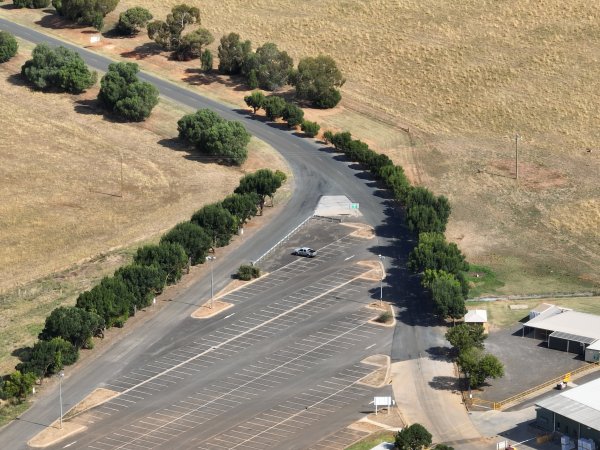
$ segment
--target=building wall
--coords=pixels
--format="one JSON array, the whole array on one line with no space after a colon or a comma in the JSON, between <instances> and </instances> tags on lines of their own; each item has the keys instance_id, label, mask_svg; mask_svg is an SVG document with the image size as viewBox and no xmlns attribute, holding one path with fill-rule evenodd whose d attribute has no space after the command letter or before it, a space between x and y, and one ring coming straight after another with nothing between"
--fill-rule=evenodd
<instances>
[{"instance_id":1,"label":"building wall","mask_svg":"<svg viewBox=\"0 0 600 450\"><path fill-rule=\"evenodd\" d=\"M588 362L599 362L600 360L600 350L596 350L587 348L585 354L585 360Z\"/></svg>"},{"instance_id":2,"label":"building wall","mask_svg":"<svg viewBox=\"0 0 600 450\"><path fill-rule=\"evenodd\" d=\"M536 424L542 429L549 432L552 431L557 431L564 435L567 435L573 439L577 439L580 437L593 439L596 444L596 448L600 448L600 430L591 429L572 420L558 414L555 415L553 412L544 408L538 408L536 412ZM578 435L579 431L582 435ZM556 428L553 430L553 425Z\"/></svg>"}]
</instances>

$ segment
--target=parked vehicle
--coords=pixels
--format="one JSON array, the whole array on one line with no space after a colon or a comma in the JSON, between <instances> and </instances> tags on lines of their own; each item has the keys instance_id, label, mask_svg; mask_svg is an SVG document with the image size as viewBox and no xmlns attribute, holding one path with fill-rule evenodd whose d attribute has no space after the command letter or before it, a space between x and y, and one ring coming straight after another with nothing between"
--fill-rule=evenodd
<instances>
[{"instance_id":1,"label":"parked vehicle","mask_svg":"<svg viewBox=\"0 0 600 450\"><path fill-rule=\"evenodd\" d=\"M308 247L303 247L294 249L292 254L294 255L307 257L311 258L316 256L317 251Z\"/></svg>"}]
</instances>

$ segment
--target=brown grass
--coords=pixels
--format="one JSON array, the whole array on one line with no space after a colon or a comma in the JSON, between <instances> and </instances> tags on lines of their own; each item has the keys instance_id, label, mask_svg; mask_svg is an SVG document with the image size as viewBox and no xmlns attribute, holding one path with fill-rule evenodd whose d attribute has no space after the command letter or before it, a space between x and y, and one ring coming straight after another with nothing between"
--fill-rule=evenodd
<instances>
[{"instance_id":1,"label":"brown grass","mask_svg":"<svg viewBox=\"0 0 600 450\"><path fill-rule=\"evenodd\" d=\"M598 265L600 261L600 182L599 112L600 82L597 71L600 43L600 6L597 2L549 0L542 2L495 2L435 0L354 0L346 2L241 0L202 3L191 0L201 8L203 23L218 39L211 47L215 51L221 34L234 30L257 45L272 40L296 58L321 53L330 54L338 61L347 78L342 106L332 111L307 111L307 116L329 128L346 129L402 164L412 179L450 197L454 208L447 235L461 246L471 261L491 266L506 284L499 293L520 293L574 290L600 284ZM171 64L164 53L134 57L147 67L172 79L183 79L204 93L241 106L245 88L233 89L227 77L204 78L197 73L197 62ZM131 57L130 52L149 40L143 35L133 39L104 39L98 51ZM124 0L106 22L114 24L120 11L135 5L147 6L156 17L163 17L178 0L159 2ZM518 186L512 178L513 133L521 134L521 180ZM41 15L40 11L0 11L16 20L32 22ZM77 30L58 30L61 35L81 43L89 43L89 35Z\"/></svg>"},{"instance_id":2,"label":"brown grass","mask_svg":"<svg viewBox=\"0 0 600 450\"><path fill-rule=\"evenodd\" d=\"M93 102L98 90L78 96L39 93L28 90L15 75L27 57L28 46L24 45L18 57L0 66L0 102L3 106L3 120L0 129L0 151L3 155L0 176L0 245L3 250L0 257L0 369L4 372L14 366L15 358L9 356L14 349L30 344L41 330L45 316L56 306L73 303L78 294L129 260L135 247L142 242L154 239L177 222L188 219L193 212L204 204L220 199L232 191L243 173L262 167L270 167L288 171L283 161L275 151L254 138L250 145L250 158L242 168L232 168L188 158L189 152L172 146L170 140L177 136L176 121L186 112L162 100L149 120L141 124L114 123L104 118ZM123 197L120 191L121 154L123 159Z\"/></svg>"}]
</instances>

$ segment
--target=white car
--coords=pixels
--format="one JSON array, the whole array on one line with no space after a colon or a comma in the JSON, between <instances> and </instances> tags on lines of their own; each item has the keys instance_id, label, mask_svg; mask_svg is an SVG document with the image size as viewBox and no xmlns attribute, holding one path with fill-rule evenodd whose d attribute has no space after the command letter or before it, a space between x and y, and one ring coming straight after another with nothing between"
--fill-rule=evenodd
<instances>
[{"instance_id":1,"label":"white car","mask_svg":"<svg viewBox=\"0 0 600 450\"><path fill-rule=\"evenodd\" d=\"M306 247L303 247L294 249L292 254L294 255L303 256L311 258L316 256L316 250Z\"/></svg>"}]
</instances>

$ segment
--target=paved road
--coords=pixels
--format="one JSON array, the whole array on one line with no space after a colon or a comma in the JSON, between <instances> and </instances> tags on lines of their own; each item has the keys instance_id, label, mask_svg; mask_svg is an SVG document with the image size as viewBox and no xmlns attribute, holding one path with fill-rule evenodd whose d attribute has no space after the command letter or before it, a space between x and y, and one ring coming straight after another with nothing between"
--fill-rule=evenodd
<instances>
[{"instance_id":1,"label":"paved road","mask_svg":"<svg viewBox=\"0 0 600 450\"><path fill-rule=\"evenodd\" d=\"M193 108L211 108L226 118L240 120L252 134L263 140L279 151L289 164L294 174L295 192L283 212L278 215L248 242L232 252L230 258L215 265L215 277L222 280L234 272L239 262L253 260L313 211L321 195L346 195L354 202L358 202L366 222L375 227L378 242L369 248L373 255L385 255L388 275L383 295L400 305L399 323L394 332L394 341L391 355L394 360L411 359L430 348L439 345L441 333L420 295L421 291L417 279L404 269L407 252L412 245L398 215L393 203L369 176L354 165L350 164L312 140L299 137L289 132L254 119L245 112L233 110L221 104L205 98L194 92L143 72L141 77L155 85L164 97ZM66 395L67 402L75 403L111 374L118 372L125 361L138 361L152 344L174 342L183 337L177 321L188 313L189 305L207 294L207 283L202 280L160 314L160 319L138 331L98 358L97 363L72 376L70 391ZM32 422L48 424L54 416L50 409L50 403L55 400L49 395L23 416L23 420L12 424L2 432L2 438L10 442L21 443L38 429ZM9 31L21 38L35 43L46 42L52 45L63 45L80 53L89 65L98 70L105 70L112 60L0 18L0 28ZM428 411L434 416L441 411ZM372 294L378 291L375 287Z\"/></svg>"}]
</instances>

